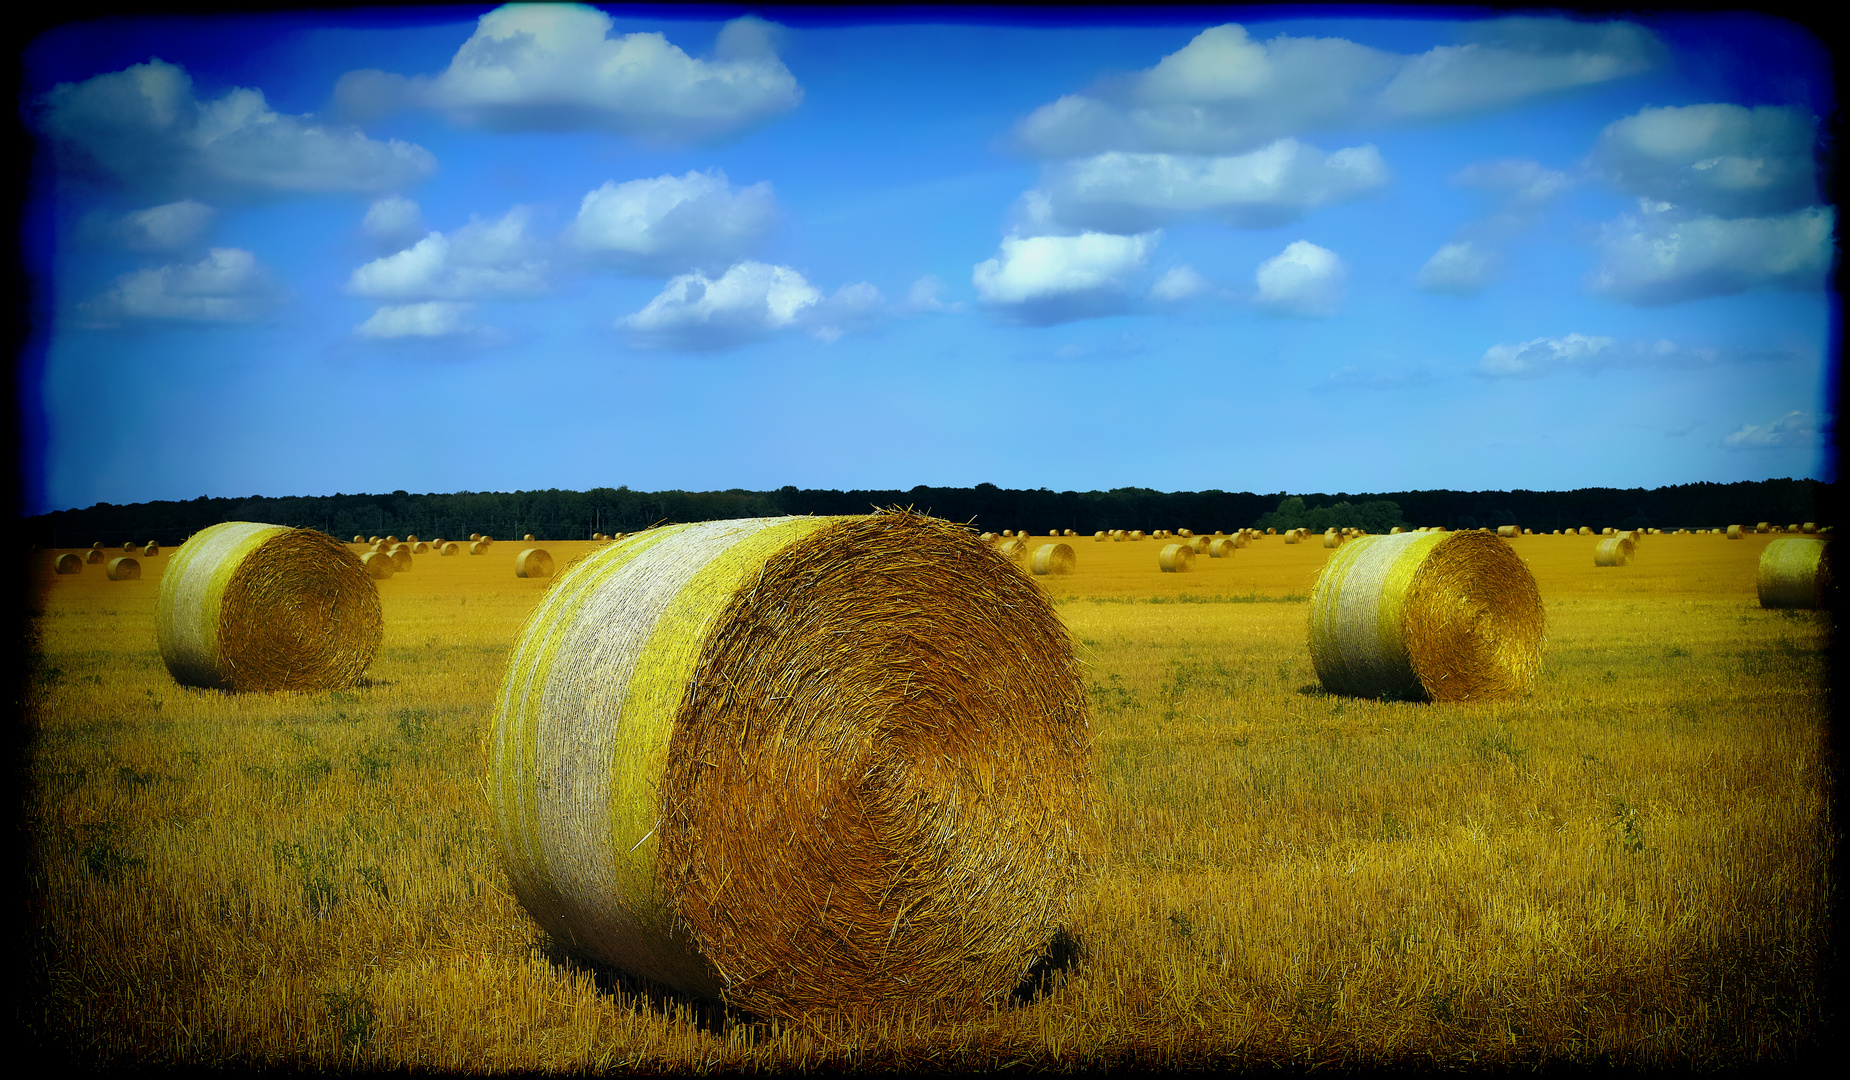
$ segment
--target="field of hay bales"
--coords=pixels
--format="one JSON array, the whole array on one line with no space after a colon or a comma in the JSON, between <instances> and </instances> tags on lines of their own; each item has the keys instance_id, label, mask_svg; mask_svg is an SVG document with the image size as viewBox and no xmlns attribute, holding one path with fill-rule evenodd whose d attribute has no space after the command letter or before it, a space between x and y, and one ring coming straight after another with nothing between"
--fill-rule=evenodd
<instances>
[{"instance_id":1,"label":"field of hay bales","mask_svg":"<svg viewBox=\"0 0 1850 1080\"><path fill-rule=\"evenodd\" d=\"M1771 535L1647 535L1626 566L1595 567L1593 536L1515 536L1547 608L1544 667L1532 693L1510 702L1426 704L1337 697L1320 690L1306 645L1307 602L1319 569L1337 550L1271 536L1165 574L1155 539L1076 543L1073 573L1031 578L1053 601L1084 659L1094 734L1097 864L1067 929L1007 1009L949 1027L902 1016L828 1029L768 1023L664 992L564 954L514 900L497 856L485 777L494 699L515 635L551 580L515 576L515 543L415 561L378 584L386 629L366 681L349 691L236 695L176 685L155 646L155 598L173 549L142 557L139 579L110 581L96 564L58 575L55 550L29 555L33 634L26 695L28 931L21 1019L30 1041L82 1066L213 1065L501 1070L1154 1065L1586 1064L1717 1067L1815 1054L1835 1019L1824 981L1833 893L1826 680L1829 616L1758 606L1755 565ZM541 542L561 569L594 542Z\"/></svg>"}]
</instances>

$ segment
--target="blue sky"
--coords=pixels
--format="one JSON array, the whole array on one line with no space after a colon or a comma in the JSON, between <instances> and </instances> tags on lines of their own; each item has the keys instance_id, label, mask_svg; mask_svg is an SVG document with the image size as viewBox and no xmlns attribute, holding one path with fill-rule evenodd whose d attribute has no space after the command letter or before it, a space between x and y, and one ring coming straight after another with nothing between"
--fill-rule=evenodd
<instances>
[{"instance_id":1,"label":"blue sky","mask_svg":"<svg viewBox=\"0 0 1850 1080\"><path fill-rule=\"evenodd\" d=\"M160 499L369 491L962 486L1338 491L1636 486L1830 475L1835 210L1820 187L1816 140L1835 93L1825 48L1800 26L1746 14L1601 21L1393 7L999 15L904 22L884 12L527 6L100 20L55 28L27 48L24 113L40 144L25 232L40 330L19 371L27 435L25 512Z\"/></svg>"}]
</instances>

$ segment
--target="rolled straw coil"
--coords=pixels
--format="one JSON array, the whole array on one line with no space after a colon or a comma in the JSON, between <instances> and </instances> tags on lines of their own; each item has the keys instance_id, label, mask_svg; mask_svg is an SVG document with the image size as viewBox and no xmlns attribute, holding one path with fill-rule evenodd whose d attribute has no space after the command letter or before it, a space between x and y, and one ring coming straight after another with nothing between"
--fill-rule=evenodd
<instances>
[{"instance_id":1,"label":"rolled straw coil","mask_svg":"<svg viewBox=\"0 0 1850 1080\"><path fill-rule=\"evenodd\" d=\"M1635 545L1629 537L1620 536L1602 538L1596 543L1594 561L1595 567L1614 567L1626 565L1635 553Z\"/></svg>"},{"instance_id":2,"label":"rolled straw coil","mask_svg":"<svg viewBox=\"0 0 1850 1080\"><path fill-rule=\"evenodd\" d=\"M1172 544L1164 547L1159 553L1159 567L1162 572L1185 572L1190 571L1195 552L1190 546L1179 544Z\"/></svg>"},{"instance_id":3,"label":"rolled straw coil","mask_svg":"<svg viewBox=\"0 0 1850 1080\"><path fill-rule=\"evenodd\" d=\"M1296 529L1286 531L1283 535L1283 540L1285 544L1297 544L1300 540Z\"/></svg>"},{"instance_id":4,"label":"rolled straw coil","mask_svg":"<svg viewBox=\"0 0 1850 1080\"><path fill-rule=\"evenodd\" d=\"M92 543L92 549L100 551L104 546L100 540Z\"/></svg>"},{"instance_id":5,"label":"rolled straw coil","mask_svg":"<svg viewBox=\"0 0 1850 1080\"><path fill-rule=\"evenodd\" d=\"M1369 697L1407 697L1446 701L1510 696L1528 689L1539 669L1546 614L1533 577L1508 543L1487 532L1428 532L1358 538L1329 559L1312 590L1309 633L1311 657L1322 685L1331 692Z\"/></svg>"},{"instance_id":6,"label":"rolled straw coil","mask_svg":"<svg viewBox=\"0 0 1850 1080\"><path fill-rule=\"evenodd\" d=\"M407 572L413 568L413 559L410 547L406 544L401 542L391 548L387 554L391 560L394 572Z\"/></svg>"},{"instance_id":7,"label":"rolled straw coil","mask_svg":"<svg viewBox=\"0 0 1850 1080\"><path fill-rule=\"evenodd\" d=\"M973 1017L1005 1003L1062 919L1085 873L1079 844L1090 786L1085 696L1065 629L1039 588L959 525L895 511L863 517L768 518L666 526L595 551L564 570L526 622L510 658L493 733L491 799L500 847L516 896L543 927L589 956L688 993L712 995L758 1015L796 1017L902 1008Z\"/></svg>"},{"instance_id":8,"label":"rolled straw coil","mask_svg":"<svg viewBox=\"0 0 1850 1080\"><path fill-rule=\"evenodd\" d=\"M1103 542L1107 540L1108 536L1107 532L1101 530L1095 532L1094 537L1095 542Z\"/></svg>"},{"instance_id":9,"label":"rolled straw coil","mask_svg":"<svg viewBox=\"0 0 1850 1080\"><path fill-rule=\"evenodd\" d=\"M83 558L74 553L68 552L58 556L54 562L54 572L61 575L76 574L80 573L84 564Z\"/></svg>"},{"instance_id":10,"label":"rolled straw coil","mask_svg":"<svg viewBox=\"0 0 1850 1080\"><path fill-rule=\"evenodd\" d=\"M1522 535L1521 530L1516 526L1506 525L1497 527L1497 535L1504 538L1517 537Z\"/></svg>"},{"instance_id":11,"label":"rolled straw coil","mask_svg":"<svg viewBox=\"0 0 1850 1080\"><path fill-rule=\"evenodd\" d=\"M170 557L161 581L156 617L160 650L169 672L182 684L232 690L308 690L343 688L357 683L372 660L381 641L382 625L378 591L355 554L332 538L313 530L243 522L215 525L192 536Z\"/></svg>"},{"instance_id":12,"label":"rolled straw coil","mask_svg":"<svg viewBox=\"0 0 1850 1080\"><path fill-rule=\"evenodd\" d=\"M1726 535L1727 539L1744 539L1743 527L1737 523L1727 526Z\"/></svg>"},{"instance_id":13,"label":"rolled straw coil","mask_svg":"<svg viewBox=\"0 0 1850 1080\"><path fill-rule=\"evenodd\" d=\"M518 553L515 560L515 573L518 578L540 578L552 576L554 566L552 557L546 550L538 548L527 548Z\"/></svg>"},{"instance_id":14,"label":"rolled straw coil","mask_svg":"<svg viewBox=\"0 0 1850 1080\"><path fill-rule=\"evenodd\" d=\"M1076 563L1076 556L1071 546L1063 543L1041 545L1033 554L1030 567L1032 574L1039 576L1052 575L1065 575L1073 573Z\"/></svg>"},{"instance_id":15,"label":"rolled straw coil","mask_svg":"<svg viewBox=\"0 0 1850 1080\"><path fill-rule=\"evenodd\" d=\"M995 549L1000 555L1012 561L1018 562L1027 557L1028 553L1025 543L1020 539L1009 539Z\"/></svg>"},{"instance_id":16,"label":"rolled straw coil","mask_svg":"<svg viewBox=\"0 0 1850 1080\"><path fill-rule=\"evenodd\" d=\"M438 549L440 556L453 556L459 553L460 549L460 543L452 541L442 543Z\"/></svg>"},{"instance_id":17,"label":"rolled straw coil","mask_svg":"<svg viewBox=\"0 0 1850 1080\"><path fill-rule=\"evenodd\" d=\"M1816 522L1804 522L1801 527L1801 531L1806 534L1815 534L1817 530Z\"/></svg>"},{"instance_id":18,"label":"rolled straw coil","mask_svg":"<svg viewBox=\"0 0 1850 1080\"><path fill-rule=\"evenodd\" d=\"M471 543L468 548L468 553L472 555L478 555L484 552L487 546L484 542L478 540Z\"/></svg>"},{"instance_id":19,"label":"rolled straw coil","mask_svg":"<svg viewBox=\"0 0 1850 1080\"><path fill-rule=\"evenodd\" d=\"M472 542L477 542L482 538L480 533L471 533L468 539Z\"/></svg>"},{"instance_id":20,"label":"rolled straw coil","mask_svg":"<svg viewBox=\"0 0 1850 1080\"><path fill-rule=\"evenodd\" d=\"M535 540L534 534L528 533L523 535L523 542L531 543Z\"/></svg>"},{"instance_id":21,"label":"rolled straw coil","mask_svg":"<svg viewBox=\"0 0 1850 1080\"><path fill-rule=\"evenodd\" d=\"M1772 540L1762 551L1757 570L1757 588L1760 605L1764 608L1820 609L1833 606L1835 583L1831 566L1830 541L1817 538L1794 537Z\"/></svg>"},{"instance_id":22,"label":"rolled straw coil","mask_svg":"<svg viewBox=\"0 0 1850 1080\"><path fill-rule=\"evenodd\" d=\"M132 580L138 580L141 576L141 570L139 562L134 558L126 556L119 556L108 561L105 572L108 579L113 581Z\"/></svg>"},{"instance_id":23,"label":"rolled straw coil","mask_svg":"<svg viewBox=\"0 0 1850 1080\"><path fill-rule=\"evenodd\" d=\"M1234 552L1241 542L1233 538L1225 538L1211 541L1208 546L1207 553L1212 558L1229 558L1233 556Z\"/></svg>"},{"instance_id":24,"label":"rolled straw coil","mask_svg":"<svg viewBox=\"0 0 1850 1080\"><path fill-rule=\"evenodd\" d=\"M145 557L155 557L159 555L160 551L159 547L155 542L149 541L140 553Z\"/></svg>"},{"instance_id":25,"label":"rolled straw coil","mask_svg":"<svg viewBox=\"0 0 1850 1080\"><path fill-rule=\"evenodd\" d=\"M101 550L92 548L86 557L86 561L90 564L100 564L104 562L106 557Z\"/></svg>"},{"instance_id":26,"label":"rolled straw coil","mask_svg":"<svg viewBox=\"0 0 1850 1080\"><path fill-rule=\"evenodd\" d=\"M428 554L430 550L430 546L427 542L419 541L412 548L412 554L416 555L423 554Z\"/></svg>"},{"instance_id":27,"label":"rolled straw coil","mask_svg":"<svg viewBox=\"0 0 1850 1080\"><path fill-rule=\"evenodd\" d=\"M390 579L397 570L397 566L389 553L378 551L370 551L361 557L360 561L369 578L376 580Z\"/></svg>"},{"instance_id":28,"label":"rolled straw coil","mask_svg":"<svg viewBox=\"0 0 1850 1080\"><path fill-rule=\"evenodd\" d=\"M1065 537L1075 537L1076 535L1075 530L1071 529L1065 529L1059 534Z\"/></svg>"},{"instance_id":29,"label":"rolled straw coil","mask_svg":"<svg viewBox=\"0 0 1850 1080\"><path fill-rule=\"evenodd\" d=\"M1340 534L1328 532L1323 535L1323 547L1328 548L1338 548L1344 541Z\"/></svg>"},{"instance_id":30,"label":"rolled straw coil","mask_svg":"<svg viewBox=\"0 0 1850 1080\"><path fill-rule=\"evenodd\" d=\"M1771 528L1770 522L1764 521L1760 521L1754 527L1754 531L1760 534L1764 534L1769 532Z\"/></svg>"}]
</instances>

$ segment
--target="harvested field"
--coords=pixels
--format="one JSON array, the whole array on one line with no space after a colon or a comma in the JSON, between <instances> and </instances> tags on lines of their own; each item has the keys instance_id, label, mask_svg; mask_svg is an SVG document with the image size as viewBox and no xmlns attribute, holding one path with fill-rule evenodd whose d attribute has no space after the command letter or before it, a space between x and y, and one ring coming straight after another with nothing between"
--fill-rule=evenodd
<instances>
[{"instance_id":1,"label":"harvested field","mask_svg":"<svg viewBox=\"0 0 1850 1080\"><path fill-rule=\"evenodd\" d=\"M955 1023L892 1015L811 1027L769 1022L666 991L561 951L512 896L483 786L496 696L518 630L552 582L514 577L503 559L434 558L377 585L386 630L365 679L346 691L237 694L180 687L167 675L154 640L154 600L171 559L145 561L140 581L54 573L61 549L26 557L34 646L22 701L29 933L21 964L26 1042L75 1067L650 1071L1129 1066L1749 1067L1823 1050L1833 1017L1823 981L1833 890L1826 682L1830 614L1760 607L1755 576L1769 533L1664 534L1623 572L1592 566L1586 535L1526 536L1515 544L1547 608L1542 668L1527 695L1492 703L1417 703L1337 696L1321 690L1306 644L1309 593L1332 549L1271 538L1182 574L1161 573L1150 544L1093 544L1071 574L1028 578L1054 604L1084 665L1094 744L1095 867L1048 959L1003 1009ZM592 540L548 543L561 568L601 547Z\"/></svg>"}]
</instances>

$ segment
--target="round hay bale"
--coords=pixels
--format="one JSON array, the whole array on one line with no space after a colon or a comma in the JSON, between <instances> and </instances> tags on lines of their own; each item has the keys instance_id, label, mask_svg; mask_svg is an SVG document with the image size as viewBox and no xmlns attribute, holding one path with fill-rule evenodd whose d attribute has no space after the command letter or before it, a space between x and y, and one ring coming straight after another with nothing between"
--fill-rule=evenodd
<instances>
[{"instance_id":1,"label":"round hay bale","mask_svg":"<svg viewBox=\"0 0 1850 1080\"><path fill-rule=\"evenodd\" d=\"M106 557L101 550L92 548L86 557L86 561L90 564L101 564L105 561Z\"/></svg>"},{"instance_id":2,"label":"round hay bale","mask_svg":"<svg viewBox=\"0 0 1850 1080\"><path fill-rule=\"evenodd\" d=\"M480 540L470 543L468 553L472 555L480 555L486 550L487 545Z\"/></svg>"},{"instance_id":3,"label":"round hay bale","mask_svg":"<svg viewBox=\"0 0 1850 1080\"><path fill-rule=\"evenodd\" d=\"M523 542L531 543L535 540L534 534L528 533L523 534Z\"/></svg>"},{"instance_id":4,"label":"round hay bale","mask_svg":"<svg viewBox=\"0 0 1850 1080\"><path fill-rule=\"evenodd\" d=\"M1207 553L1212 558L1231 558L1241 541L1235 538L1215 539L1208 546Z\"/></svg>"},{"instance_id":5,"label":"round hay bale","mask_svg":"<svg viewBox=\"0 0 1850 1080\"><path fill-rule=\"evenodd\" d=\"M1344 541L1340 534L1332 532L1326 532L1323 537L1323 546L1327 549L1340 547Z\"/></svg>"},{"instance_id":6,"label":"round hay bale","mask_svg":"<svg viewBox=\"0 0 1850 1080\"><path fill-rule=\"evenodd\" d=\"M141 570L139 562L134 558L126 556L121 556L108 560L105 571L107 579L112 581L137 580L141 577Z\"/></svg>"},{"instance_id":7,"label":"round hay bale","mask_svg":"<svg viewBox=\"0 0 1850 1080\"><path fill-rule=\"evenodd\" d=\"M1065 537L1075 537L1076 535L1075 530L1071 529L1065 529L1060 533Z\"/></svg>"},{"instance_id":8,"label":"round hay bale","mask_svg":"<svg viewBox=\"0 0 1850 1080\"><path fill-rule=\"evenodd\" d=\"M414 534L408 534L404 542L414 546L419 542L419 538Z\"/></svg>"},{"instance_id":9,"label":"round hay bale","mask_svg":"<svg viewBox=\"0 0 1850 1080\"><path fill-rule=\"evenodd\" d=\"M457 542L443 542L438 549L440 556L453 556L459 554L461 545Z\"/></svg>"},{"instance_id":10,"label":"round hay bale","mask_svg":"<svg viewBox=\"0 0 1850 1080\"><path fill-rule=\"evenodd\" d=\"M1140 541L1146 538L1142 530L1131 530L1128 535L1129 539L1133 541Z\"/></svg>"},{"instance_id":11,"label":"round hay bale","mask_svg":"<svg viewBox=\"0 0 1850 1080\"><path fill-rule=\"evenodd\" d=\"M1231 543L1234 548L1247 548L1255 537L1250 536L1243 530L1240 534L1231 538Z\"/></svg>"},{"instance_id":12,"label":"round hay bale","mask_svg":"<svg viewBox=\"0 0 1850 1080\"><path fill-rule=\"evenodd\" d=\"M590 554L567 568L528 618L510 658L492 735L490 794L498 841L515 895L544 928L594 958L685 992L712 996L759 1015L798 1018L916 1008L947 1016L981 1016L1008 998L1061 922L1084 878L1090 773L1085 693L1065 629L1041 590L961 526L906 512L857 517L769 518L666 526Z\"/></svg>"},{"instance_id":13,"label":"round hay bale","mask_svg":"<svg viewBox=\"0 0 1850 1080\"><path fill-rule=\"evenodd\" d=\"M132 542L124 542L121 549L124 553L133 553L137 546Z\"/></svg>"},{"instance_id":14,"label":"round hay bale","mask_svg":"<svg viewBox=\"0 0 1850 1080\"><path fill-rule=\"evenodd\" d=\"M554 566L552 557L546 550L538 548L529 548L518 552L515 561L515 573L518 578L546 578L553 576Z\"/></svg>"},{"instance_id":15,"label":"round hay bale","mask_svg":"<svg viewBox=\"0 0 1850 1080\"><path fill-rule=\"evenodd\" d=\"M1276 529L1268 527L1265 531L1267 535L1276 535Z\"/></svg>"},{"instance_id":16,"label":"round hay bale","mask_svg":"<svg viewBox=\"0 0 1850 1080\"><path fill-rule=\"evenodd\" d=\"M377 535L370 535L365 542L369 544L378 544L383 538Z\"/></svg>"},{"instance_id":17,"label":"round hay bale","mask_svg":"<svg viewBox=\"0 0 1850 1080\"><path fill-rule=\"evenodd\" d=\"M1210 540L1205 537L1193 537L1184 545L1191 548L1195 554L1199 555L1207 553L1210 545Z\"/></svg>"},{"instance_id":18,"label":"round hay bale","mask_svg":"<svg viewBox=\"0 0 1850 1080\"><path fill-rule=\"evenodd\" d=\"M1038 576L1053 575L1067 575L1073 573L1076 563L1076 556L1071 546L1063 543L1042 545L1035 551L1031 561L1031 573Z\"/></svg>"},{"instance_id":19,"label":"round hay bale","mask_svg":"<svg viewBox=\"0 0 1850 1080\"><path fill-rule=\"evenodd\" d=\"M407 544L401 542L391 548L388 554L391 560L394 572L407 572L411 570L413 565L413 559L411 549Z\"/></svg>"},{"instance_id":20,"label":"round hay bale","mask_svg":"<svg viewBox=\"0 0 1850 1080\"><path fill-rule=\"evenodd\" d=\"M1162 572L1176 573L1190 571L1195 553L1191 547L1180 544L1172 544L1163 547L1159 553L1159 567Z\"/></svg>"},{"instance_id":21,"label":"round hay bale","mask_svg":"<svg viewBox=\"0 0 1850 1080\"><path fill-rule=\"evenodd\" d=\"M64 575L80 573L84 564L83 558L74 553L67 552L58 556L54 562L54 570L56 574Z\"/></svg>"},{"instance_id":22,"label":"round hay bale","mask_svg":"<svg viewBox=\"0 0 1850 1080\"><path fill-rule=\"evenodd\" d=\"M1012 539L1006 541L996 548L997 553L1014 562L1019 562L1026 558L1028 554L1025 542L1020 539Z\"/></svg>"},{"instance_id":23,"label":"round hay bale","mask_svg":"<svg viewBox=\"0 0 1850 1080\"><path fill-rule=\"evenodd\" d=\"M1403 532L1403 528L1399 526L1392 526L1389 531L1389 535L1398 535Z\"/></svg>"},{"instance_id":24,"label":"round hay bale","mask_svg":"<svg viewBox=\"0 0 1850 1080\"><path fill-rule=\"evenodd\" d=\"M1008 529L1004 529L1001 534L1005 538L1012 538L1014 534L1012 530Z\"/></svg>"},{"instance_id":25,"label":"round hay bale","mask_svg":"<svg viewBox=\"0 0 1850 1080\"><path fill-rule=\"evenodd\" d=\"M1176 530L1176 535L1182 538L1192 538L1194 535L1191 530L1185 528Z\"/></svg>"},{"instance_id":26,"label":"round hay bale","mask_svg":"<svg viewBox=\"0 0 1850 1080\"><path fill-rule=\"evenodd\" d=\"M1107 531L1095 531L1094 538L1095 542L1105 542L1108 538Z\"/></svg>"},{"instance_id":27,"label":"round hay bale","mask_svg":"<svg viewBox=\"0 0 1850 1080\"><path fill-rule=\"evenodd\" d=\"M92 549L100 551L104 546L100 540L92 543Z\"/></svg>"},{"instance_id":28,"label":"round hay bale","mask_svg":"<svg viewBox=\"0 0 1850 1080\"><path fill-rule=\"evenodd\" d=\"M1594 560L1595 567L1614 567L1626 565L1635 553L1635 545L1629 537L1621 536L1614 536L1601 539L1596 544Z\"/></svg>"},{"instance_id":29,"label":"round hay bale","mask_svg":"<svg viewBox=\"0 0 1850 1080\"><path fill-rule=\"evenodd\" d=\"M412 555L418 555L427 554L430 550L430 544L419 540L412 548Z\"/></svg>"},{"instance_id":30,"label":"round hay bale","mask_svg":"<svg viewBox=\"0 0 1850 1080\"><path fill-rule=\"evenodd\" d=\"M1283 534L1283 543L1290 545L1296 545L1299 541L1299 537L1296 529L1288 530Z\"/></svg>"},{"instance_id":31,"label":"round hay bale","mask_svg":"<svg viewBox=\"0 0 1850 1080\"><path fill-rule=\"evenodd\" d=\"M1774 539L1762 551L1757 570L1757 588L1760 605L1765 608L1822 609L1835 607L1835 582L1831 567L1830 542L1824 539L1801 537Z\"/></svg>"},{"instance_id":32,"label":"round hay bale","mask_svg":"<svg viewBox=\"0 0 1850 1080\"><path fill-rule=\"evenodd\" d=\"M338 541L314 530L232 521L194 533L171 557L161 581L156 614L159 648L169 672L182 684L235 691L339 689L356 684L373 659L383 634L378 592L358 557Z\"/></svg>"},{"instance_id":33,"label":"round hay bale","mask_svg":"<svg viewBox=\"0 0 1850 1080\"><path fill-rule=\"evenodd\" d=\"M383 539L388 550L401 543L400 539L394 535L389 535Z\"/></svg>"},{"instance_id":34,"label":"round hay bale","mask_svg":"<svg viewBox=\"0 0 1850 1080\"><path fill-rule=\"evenodd\" d=\"M143 557L155 557L159 555L160 551L159 547L155 542L151 541L146 544L142 551Z\"/></svg>"},{"instance_id":35,"label":"round hay bale","mask_svg":"<svg viewBox=\"0 0 1850 1080\"><path fill-rule=\"evenodd\" d=\"M432 549L440 549L446 541L441 537L428 541Z\"/></svg>"},{"instance_id":36,"label":"round hay bale","mask_svg":"<svg viewBox=\"0 0 1850 1080\"><path fill-rule=\"evenodd\" d=\"M471 533L468 539L472 542L478 542L481 538L481 534L477 533Z\"/></svg>"},{"instance_id":37,"label":"round hay bale","mask_svg":"<svg viewBox=\"0 0 1850 1080\"><path fill-rule=\"evenodd\" d=\"M979 534L979 540L985 543L992 543L999 538L997 533L985 531Z\"/></svg>"},{"instance_id":38,"label":"round hay bale","mask_svg":"<svg viewBox=\"0 0 1850 1080\"><path fill-rule=\"evenodd\" d=\"M389 579L397 571L397 566L389 553L378 551L370 551L360 558L361 563L369 578L377 580Z\"/></svg>"},{"instance_id":39,"label":"round hay bale","mask_svg":"<svg viewBox=\"0 0 1850 1080\"><path fill-rule=\"evenodd\" d=\"M1815 534L1817 530L1816 522L1804 522L1801 527L1801 531L1806 534Z\"/></svg>"},{"instance_id":40,"label":"round hay bale","mask_svg":"<svg viewBox=\"0 0 1850 1080\"><path fill-rule=\"evenodd\" d=\"M1496 532L1499 537L1508 538L1522 535L1520 528L1512 525L1498 526Z\"/></svg>"},{"instance_id":41,"label":"round hay bale","mask_svg":"<svg viewBox=\"0 0 1850 1080\"><path fill-rule=\"evenodd\" d=\"M1489 533L1476 531L1365 537L1347 545L1327 562L1312 591L1309 633L1311 657L1323 687L1332 692L1367 697L1407 697L1449 701L1507 696L1527 690L1539 670L1546 612L1533 577L1509 544Z\"/></svg>"},{"instance_id":42,"label":"round hay bale","mask_svg":"<svg viewBox=\"0 0 1850 1080\"><path fill-rule=\"evenodd\" d=\"M481 538L480 542L485 546L493 545L494 541L492 536L488 534L484 534Z\"/></svg>"},{"instance_id":43,"label":"round hay bale","mask_svg":"<svg viewBox=\"0 0 1850 1080\"><path fill-rule=\"evenodd\" d=\"M1732 524L1727 527L1726 534L1727 539L1744 539L1743 527L1738 524Z\"/></svg>"},{"instance_id":44,"label":"round hay bale","mask_svg":"<svg viewBox=\"0 0 1850 1080\"><path fill-rule=\"evenodd\" d=\"M1770 523L1766 521L1762 521L1755 524L1754 531L1759 534L1763 534L1768 533L1771 529Z\"/></svg>"}]
</instances>

